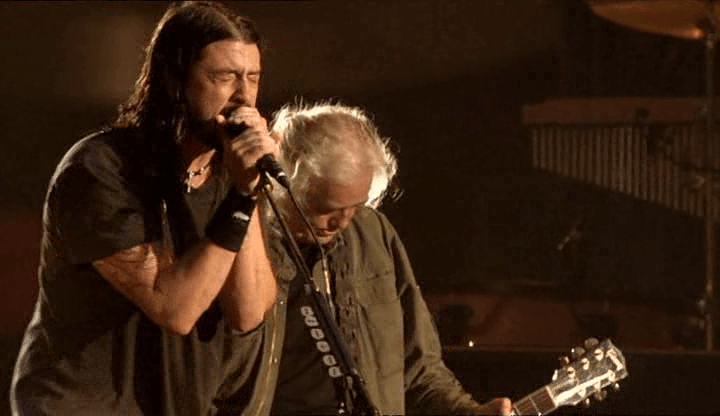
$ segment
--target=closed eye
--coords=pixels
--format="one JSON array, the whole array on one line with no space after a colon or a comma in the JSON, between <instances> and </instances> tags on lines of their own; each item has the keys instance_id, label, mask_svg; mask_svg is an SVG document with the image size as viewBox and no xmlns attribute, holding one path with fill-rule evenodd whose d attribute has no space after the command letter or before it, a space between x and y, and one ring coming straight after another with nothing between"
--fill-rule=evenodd
<instances>
[{"instance_id":1,"label":"closed eye","mask_svg":"<svg viewBox=\"0 0 720 416\"><path fill-rule=\"evenodd\" d=\"M259 83L260 79L260 73L258 72L256 73L249 73L247 76L248 81L255 84Z\"/></svg>"},{"instance_id":2,"label":"closed eye","mask_svg":"<svg viewBox=\"0 0 720 416\"><path fill-rule=\"evenodd\" d=\"M344 207L333 207L329 206L319 207L314 207L313 211L319 215L327 215L332 214L336 212L352 209L356 210L362 207L366 204L366 200L357 204Z\"/></svg>"},{"instance_id":3,"label":"closed eye","mask_svg":"<svg viewBox=\"0 0 720 416\"><path fill-rule=\"evenodd\" d=\"M209 78L214 81L219 82L229 82L233 81L237 78L237 74L233 71L216 71L209 73Z\"/></svg>"}]
</instances>

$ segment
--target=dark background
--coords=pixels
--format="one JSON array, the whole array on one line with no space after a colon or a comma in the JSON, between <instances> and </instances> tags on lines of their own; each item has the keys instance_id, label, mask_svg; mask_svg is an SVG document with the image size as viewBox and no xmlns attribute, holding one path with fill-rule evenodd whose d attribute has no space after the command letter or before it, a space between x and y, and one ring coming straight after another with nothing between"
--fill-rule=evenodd
<instances>
[{"instance_id":1,"label":"dark background","mask_svg":"<svg viewBox=\"0 0 720 416\"><path fill-rule=\"evenodd\" d=\"M266 115L299 96L310 100L331 98L362 107L373 114L382 134L393 139L399 152L400 169L397 184L404 194L382 207L402 235L420 283L430 300L437 294L481 294L504 300L531 298L542 305L574 303L580 298L612 305L642 305L650 316L682 316L661 329L665 343L628 343L630 348L650 346L676 351L702 349L702 334L691 323L704 287L703 220L634 198L532 168L529 131L522 121L522 107L561 97L700 97L705 93L703 42L637 32L596 17L583 1L557 0L418 0L397 2L334 1L231 2L227 3L253 19L269 42L259 106ZM0 260L4 270L0 275L0 343L3 370L7 378L21 334L30 317L37 290L36 276L42 202L47 183L59 158L77 139L110 121L132 88L151 29L165 10L166 2L1 2L0 7L0 167ZM558 242L578 220L583 219L581 274L572 259L556 250ZM566 337L548 338L535 341L511 339L495 342L530 348L537 345L567 347ZM511 322L520 332L538 322L524 320ZM634 319L618 311L613 326ZM438 320L441 333L448 331L453 321ZM522 312L533 316L537 310L530 307ZM584 336L586 327L572 333Z\"/></svg>"}]
</instances>

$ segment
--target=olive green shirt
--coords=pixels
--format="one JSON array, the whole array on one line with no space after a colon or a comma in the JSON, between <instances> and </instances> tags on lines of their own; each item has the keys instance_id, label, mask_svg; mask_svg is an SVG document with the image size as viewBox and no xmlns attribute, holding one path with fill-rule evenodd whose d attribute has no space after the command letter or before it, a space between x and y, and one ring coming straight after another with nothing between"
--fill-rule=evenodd
<instances>
[{"instance_id":1,"label":"olive green shirt","mask_svg":"<svg viewBox=\"0 0 720 416\"><path fill-rule=\"evenodd\" d=\"M364 379L372 402L383 414L399 415L409 413L448 414L472 414L478 411L479 405L461 386L456 378L443 362L440 341L430 313L422 296L403 245L393 227L384 215L370 208L362 208L356 215L350 227L342 233L336 243L327 253L331 274L335 280L333 297L339 326L357 368ZM280 294L276 305L264 324L265 335L261 366L252 402L244 414L269 415L278 373L285 328L286 304L289 282L299 275L280 238L274 238L271 244L271 257L279 278ZM325 290L322 268L319 262L312 267L312 275L321 291Z\"/></svg>"}]
</instances>

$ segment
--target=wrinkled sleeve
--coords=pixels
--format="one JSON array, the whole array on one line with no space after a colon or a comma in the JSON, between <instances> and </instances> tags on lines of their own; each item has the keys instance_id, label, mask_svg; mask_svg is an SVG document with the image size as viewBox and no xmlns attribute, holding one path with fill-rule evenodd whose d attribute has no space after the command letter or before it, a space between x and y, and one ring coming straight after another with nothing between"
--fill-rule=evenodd
<instances>
[{"instance_id":1,"label":"wrinkled sleeve","mask_svg":"<svg viewBox=\"0 0 720 416\"><path fill-rule=\"evenodd\" d=\"M442 358L442 351L437 330L417 283L404 247L392 225L385 219L387 230L387 241L393 256L398 289L404 313L405 383L406 408L408 414L469 414L478 413L480 405L464 390L455 376L445 365Z\"/></svg>"}]
</instances>

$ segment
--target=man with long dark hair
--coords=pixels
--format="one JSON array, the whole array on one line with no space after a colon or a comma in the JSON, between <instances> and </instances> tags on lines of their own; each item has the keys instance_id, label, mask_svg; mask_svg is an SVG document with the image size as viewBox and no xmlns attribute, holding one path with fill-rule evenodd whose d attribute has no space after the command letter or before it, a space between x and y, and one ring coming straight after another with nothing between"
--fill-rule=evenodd
<instances>
[{"instance_id":1,"label":"man with long dark hair","mask_svg":"<svg viewBox=\"0 0 720 416\"><path fill-rule=\"evenodd\" d=\"M257 213L258 158L277 153L276 139L268 133L266 121L255 108L261 72L261 38L250 21L215 3L172 4L155 28L135 90L112 127L79 140L64 156L50 181L43 212L43 235L39 273L40 289L34 315L26 331L14 373L11 391L13 415L196 415L233 413L245 407L257 375L256 354L260 345L264 316L274 303L277 291Z\"/></svg>"}]
</instances>

